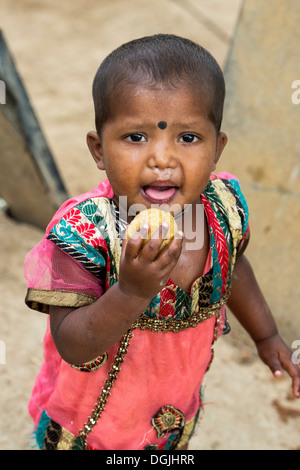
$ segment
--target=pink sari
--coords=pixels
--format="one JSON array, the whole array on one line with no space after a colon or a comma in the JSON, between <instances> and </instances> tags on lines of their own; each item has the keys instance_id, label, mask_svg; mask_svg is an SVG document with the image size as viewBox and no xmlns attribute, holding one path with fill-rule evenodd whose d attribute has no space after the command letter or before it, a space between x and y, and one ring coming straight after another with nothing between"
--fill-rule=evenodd
<instances>
[{"instance_id":1,"label":"pink sari","mask_svg":"<svg viewBox=\"0 0 300 470\"><path fill-rule=\"evenodd\" d=\"M223 329L225 301L221 298L212 304L217 309L205 308L192 314L191 318L179 319L168 308L168 318L163 316L164 303L178 306L178 297L171 302L171 297L177 288L170 278L160 297L160 315L161 329L154 327L155 319L144 318L145 322L133 326L129 346L100 418L86 438L88 449L136 449L155 448L164 449L179 448L187 442L193 432L201 407L201 385L212 358L212 345ZM27 302L30 307L46 312L48 304L80 307L96 300L108 288L111 277L112 261L107 262L105 279L95 276L93 270L102 262L97 257L98 251L111 250L110 246L88 222L81 222L77 209L83 201L109 199L113 197L112 189L106 179L93 191L67 201L56 214L47 228L44 239L26 256L25 269L28 289ZM72 367L60 357L53 342L48 325L44 340L44 362L36 381L29 404L29 410L39 433L45 421L48 429L52 421L60 426L60 440L56 448L74 448L74 437L78 436L88 419L115 362L119 344L112 347L104 357L97 358L87 373L87 367ZM65 228L71 227L70 238L76 226L78 232L84 230L85 241L88 248L89 269L85 269L79 261L50 240L49 236L58 225L60 235ZM192 286L191 299L197 299L202 288L202 277ZM203 279L210 274L214 265L211 251L204 270ZM226 293L226 287L229 265L225 265L222 292ZM241 230L241 235L237 243L244 239L247 230ZM226 248L219 241L216 245L216 251ZM170 317L172 327L166 329L164 325ZM214 217L207 206L208 217ZM212 174L212 180L218 178Z\"/></svg>"}]
</instances>

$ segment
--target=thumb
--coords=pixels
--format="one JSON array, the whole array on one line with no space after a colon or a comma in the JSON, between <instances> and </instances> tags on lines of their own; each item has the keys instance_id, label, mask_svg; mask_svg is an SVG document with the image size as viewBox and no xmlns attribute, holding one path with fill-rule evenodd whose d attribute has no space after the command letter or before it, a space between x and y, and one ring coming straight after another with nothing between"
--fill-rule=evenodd
<instances>
[{"instance_id":1,"label":"thumb","mask_svg":"<svg viewBox=\"0 0 300 470\"><path fill-rule=\"evenodd\" d=\"M278 358L274 358L274 356L270 361L268 365L272 372L275 377L281 377L282 375L282 369L281 364Z\"/></svg>"}]
</instances>

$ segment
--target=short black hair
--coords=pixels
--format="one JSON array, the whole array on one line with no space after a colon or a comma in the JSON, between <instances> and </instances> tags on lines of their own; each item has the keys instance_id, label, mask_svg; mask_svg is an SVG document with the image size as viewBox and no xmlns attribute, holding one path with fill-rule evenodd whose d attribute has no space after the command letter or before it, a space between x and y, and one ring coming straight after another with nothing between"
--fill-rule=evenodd
<instances>
[{"instance_id":1,"label":"short black hair","mask_svg":"<svg viewBox=\"0 0 300 470\"><path fill-rule=\"evenodd\" d=\"M203 100L203 95L209 107L208 116L215 126L217 132L219 132L222 121L225 92L224 76L215 58L204 48L191 40L171 34L157 34L152 36L148 36L133 40L122 45L110 53L103 61L97 71L93 83L93 96L95 112L95 123L97 132L100 137L102 127L111 115L113 100L117 98L122 91L124 85L138 85L153 86L162 85L177 87L182 84L191 85L196 92L200 91Z\"/></svg>"}]
</instances>

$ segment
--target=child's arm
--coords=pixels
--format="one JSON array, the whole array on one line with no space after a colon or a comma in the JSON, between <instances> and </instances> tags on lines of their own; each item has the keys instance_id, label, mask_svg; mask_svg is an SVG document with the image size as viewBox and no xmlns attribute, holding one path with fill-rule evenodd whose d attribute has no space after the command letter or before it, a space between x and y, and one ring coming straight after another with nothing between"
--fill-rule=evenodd
<instances>
[{"instance_id":1,"label":"child's arm","mask_svg":"<svg viewBox=\"0 0 300 470\"><path fill-rule=\"evenodd\" d=\"M250 264L243 254L238 260L234 269L231 294L228 303L229 308L249 334L255 343L260 358L268 365L276 378L282 374L282 367L286 370L292 379L293 394L300 399L300 367L293 363L291 359L292 353L282 340L278 333L276 324L257 282Z\"/></svg>"},{"instance_id":2,"label":"child's arm","mask_svg":"<svg viewBox=\"0 0 300 470\"><path fill-rule=\"evenodd\" d=\"M92 304L78 309L58 307L49 307L51 332L58 351L64 360L72 364L81 364L91 360L102 354L119 341L124 334L147 307L151 300L162 288L161 282L167 280L180 255L182 244L182 238L176 238L158 255L160 246L168 228L161 228L160 238L153 238L141 249L144 234L137 232L137 236L123 242L119 274L119 281L110 288L105 294Z\"/></svg>"}]
</instances>

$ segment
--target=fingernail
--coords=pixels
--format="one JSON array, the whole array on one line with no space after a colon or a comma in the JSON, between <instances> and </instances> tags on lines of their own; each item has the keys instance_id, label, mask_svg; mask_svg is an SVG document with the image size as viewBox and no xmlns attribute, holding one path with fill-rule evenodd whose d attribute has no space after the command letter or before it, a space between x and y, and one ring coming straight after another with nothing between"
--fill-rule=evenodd
<instances>
[{"instance_id":1,"label":"fingernail","mask_svg":"<svg viewBox=\"0 0 300 470\"><path fill-rule=\"evenodd\" d=\"M280 370L276 370L274 373L275 376L278 377L282 375L281 371Z\"/></svg>"},{"instance_id":2,"label":"fingernail","mask_svg":"<svg viewBox=\"0 0 300 470\"><path fill-rule=\"evenodd\" d=\"M147 231L148 231L149 227L149 225L147 224L145 224L140 227L140 231L144 231L142 232Z\"/></svg>"},{"instance_id":3,"label":"fingernail","mask_svg":"<svg viewBox=\"0 0 300 470\"><path fill-rule=\"evenodd\" d=\"M145 224L140 227L140 232L142 236L142 237L146 237L148 234L149 229L149 225L147 224Z\"/></svg>"},{"instance_id":4,"label":"fingernail","mask_svg":"<svg viewBox=\"0 0 300 470\"><path fill-rule=\"evenodd\" d=\"M178 239L183 239L184 233L182 231L178 231L175 235L175 237L173 238Z\"/></svg>"},{"instance_id":5,"label":"fingernail","mask_svg":"<svg viewBox=\"0 0 300 470\"><path fill-rule=\"evenodd\" d=\"M138 239L139 237L139 232L137 231L135 232L134 232L132 236L130 238L134 240Z\"/></svg>"},{"instance_id":6,"label":"fingernail","mask_svg":"<svg viewBox=\"0 0 300 470\"><path fill-rule=\"evenodd\" d=\"M162 225L163 232L166 234L168 232L169 228L169 224L167 222L163 222Z\"/></svg>"}]
</instances>

